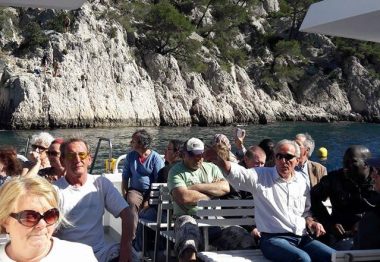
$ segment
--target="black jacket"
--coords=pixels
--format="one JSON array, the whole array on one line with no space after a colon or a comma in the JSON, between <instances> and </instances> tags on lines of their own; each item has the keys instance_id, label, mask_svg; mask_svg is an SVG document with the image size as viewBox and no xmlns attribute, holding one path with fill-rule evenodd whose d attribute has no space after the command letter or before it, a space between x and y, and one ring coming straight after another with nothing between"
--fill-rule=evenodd
<instances>
[{"instance_id":1,"label":"black jacket","mask_svg":"<svg viewBox=\"0 0 380 262\"><path fill-rule=\"evenodd\" d=\"M370 176L360 184L347 176L341 169L330 172L327 176L324 176L321 180L311 191L311 198L313 215L323 223L328 230L335 224L342 224L342 225L346 231L352 230L354 225L361 219L365 212L371 210L375 205L376 192L373 188L372 178ZM326 200L329 197L332 205L332 212L329 216L325 207L321 205L321 202Z\"/></svg>"}]
</instances>

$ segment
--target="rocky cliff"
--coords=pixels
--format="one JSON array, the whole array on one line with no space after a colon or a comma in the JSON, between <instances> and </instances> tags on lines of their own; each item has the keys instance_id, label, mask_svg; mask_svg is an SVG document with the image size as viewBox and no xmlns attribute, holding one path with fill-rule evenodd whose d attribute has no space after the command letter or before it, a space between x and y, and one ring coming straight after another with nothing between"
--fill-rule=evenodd
<instances>
[{"instance_id":1,"label":"rocky cliff","mask_svg":"<svg viewBox=\"0 0 380 262\"><path fill-rule=\"evenodd\" d=\"M152 53L136 56L136 47L121 25L97 17L95 11L99 12L109 7L96 2L85 4L76 14L75 24L69 32L59 33L52 31L43 32L49 37L49 43L45 50L41 48L24 56L15 55L9 46L21 44L22 38L15 30L9 38L1 37L2 50L0 69L1 76L0 89L0 125L5 128L20 129L58 127L86 127L123 125L128 126L189 125L206 125L242 123L266 123L274 121L293 120L328 121L343 120L379 122L380 118L380 81L364 67L356 57L351 57L338 66L331 67L331 63L327 63L330 69L327 75L319 65L316 70L309 70L308 75L299 79L297 83L282 81L280 89L268 91L258 77L263 64L273 62L275 58L269 49L266 55L252 59L246 67L232 65L227 71L214 57L205 57L206 70L201 73L190 72L181 68L174 56ZM310 64L320 65L334 57L335 46L327 37L315 35L309 36L305 35L304 41L315 43L306 50L310 55ZM264 1L264 5L252 19L252 23L259 30L265 23L266 11L279 9L277 1ZM46 53L49 57L49 62L56 61L58 68L55 73L51 63L46 69L41 67L41 60Z\"/></svg>"}]
</instances>

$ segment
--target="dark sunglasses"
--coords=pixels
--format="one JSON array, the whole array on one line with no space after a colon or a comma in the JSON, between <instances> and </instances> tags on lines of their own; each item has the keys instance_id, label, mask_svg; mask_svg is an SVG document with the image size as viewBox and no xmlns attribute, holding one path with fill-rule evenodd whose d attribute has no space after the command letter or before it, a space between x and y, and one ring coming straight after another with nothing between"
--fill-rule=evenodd
<instances>
[{"instance_id":1,"label":"dark sunglasses","mask_svg":"<svg viewBox=\"0 0 380 262\"><path fill-rule=\"evenodd\" d=\"M71 152L67 153L65 157L69 160L72 160L75 159L78 155L80 159L83 160L87 158L89 154L88 152L77 152L79 153L74 152Z\"/></svg>"},{"instance_id":2,"label":"dark sunglasses","mask_svg":"<svg viewBox=\"0 0 380 262\"><path fill-rule=\"evenodd\" d=\"M39 145L31 145L31 148L34 150L39 149L40 151L44 151L48 149L44 147Z\"/></svg>"},{"instance_id":3,"label":"dark sunglasses","mask_svg":"<svg viewBox=\"0 0 380 262\"><path fill-rule=\"evenodd\" d=\"M47 151L48 156L55 157L56 157L60 156L60 152L54 151Z\"/></svg>"},{"instance_id":4,"label":"dark sunglasses","mask_svg":"<svg viewBox=\"0 0 380 262\"><path fill-rule=\"evenodd\" d=\"M44 219L47 225L52 225L56 223L58 221L59 217L59 211L57 208L53 208L49 210L48 210L42 214L33 210L26 210L16 213L11 213L10 215L11 217L16 219L19 223L27 227L33 227L38 224L41 219Z\"/></svg>"},{"instance_id":5,"label":"dark sunglasses","mask_svg":"<svg viewBox=\"0 0 380 262\"><path fill-rule=\"evenodd\" d=\"M289 161L293 159L294 157L295 159L295 156L291 154L285 154L277 153L275 156L277 160L279 160L286 159L284 160Z\"/></svg>"}]
</instances>

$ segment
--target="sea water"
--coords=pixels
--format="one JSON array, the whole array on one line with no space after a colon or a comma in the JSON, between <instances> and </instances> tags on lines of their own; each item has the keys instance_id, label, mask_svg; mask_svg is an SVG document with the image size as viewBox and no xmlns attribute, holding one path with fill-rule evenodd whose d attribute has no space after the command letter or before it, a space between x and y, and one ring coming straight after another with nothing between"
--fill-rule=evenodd
<instances>
[{"instance_id":1,"label":"sea water","mask_svg":"<svg viewBox=\"0 0 380 262\"><path fill-rule=\"evenodd\" d=\"M293 139L296 134L307 132L314 138L316 145L312 160L321 162L317 156L317 149L322 146L328 149L328 158L323 163L329 171L338 168L342 167L342 158L345 151L350 145L360 144L368 147L371 151L373 155L380 155L380 124L345 122L325 123L303 122L280 122L264 125L250 125L239 127L246 130L245 146L247 147L258 143L265 138L270 138L276 141L283 139ZM135 127L119 127L115 128L70 129L44 130L51 133L55 137L59 137L68 138L74 136L80 136L85 138L90 146L93 154L100 137L109 138L112 142L112 153L115 158L130 151L129 145L132 133L141 128ZM235 126L220 126L218 127L148 127L144 128L153 136L153 148L163 155L167 144L170 139L179 139L184 141L191 137L197 137L202 139L207 142L211 141L214 134L223 133L229 138L234 150L234 140ZM2 130L0 133L0 145L11 145L15 147L20 154L25 154L25 148L28 137L41 131L42 130L32 130L12 131ZM99 154L95 163L95 173L102 173L104 168L104 161L108 158L109 150L108 143L102 142L100 147Z\"/></svg>"}]
</instances>

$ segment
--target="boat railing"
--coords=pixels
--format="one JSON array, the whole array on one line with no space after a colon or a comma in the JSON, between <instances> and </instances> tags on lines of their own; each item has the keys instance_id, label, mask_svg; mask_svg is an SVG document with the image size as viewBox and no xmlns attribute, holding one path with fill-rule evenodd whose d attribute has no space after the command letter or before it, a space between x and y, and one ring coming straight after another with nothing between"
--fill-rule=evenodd
<instances>
[{"instance_id":1,"label":"boat railing","mask_svg":"<svg viewBox=\"0 0 380 262\"><path fill-rule=\"evenodd\" d=\"M113 174L117 174L119 173L119 169L118 167L120 162L126 158L127 154L122 154L124 155L120 155L117 159L115 163L115 165L113 169Z\"/></svg>"},{"instance_id":2,"label":"boat railing","mask_svg":"<svg viewBox=\"0 0 380 262\"><path fill-rule=\"evenodd\" d=\"M108 160L110 164L112 161L112 144L111 139L103 137L100 137L98 141L94 156L93 155L93 160L90 169L90 174L92 174L98 154L100 146L103 140L104 141L108 142L109 149L108 156Z\"/></svg>"},{"instance_id":3,"label":"boat railing","mask_svg":"<svg viewBox=\"0 0 380 262\"><path fill-rule=\"evenodd\" d=\"M32 136L28 136L25 147L24 156L27 157L30 143L31 137Z\"/></svg>"}]
</instances>

